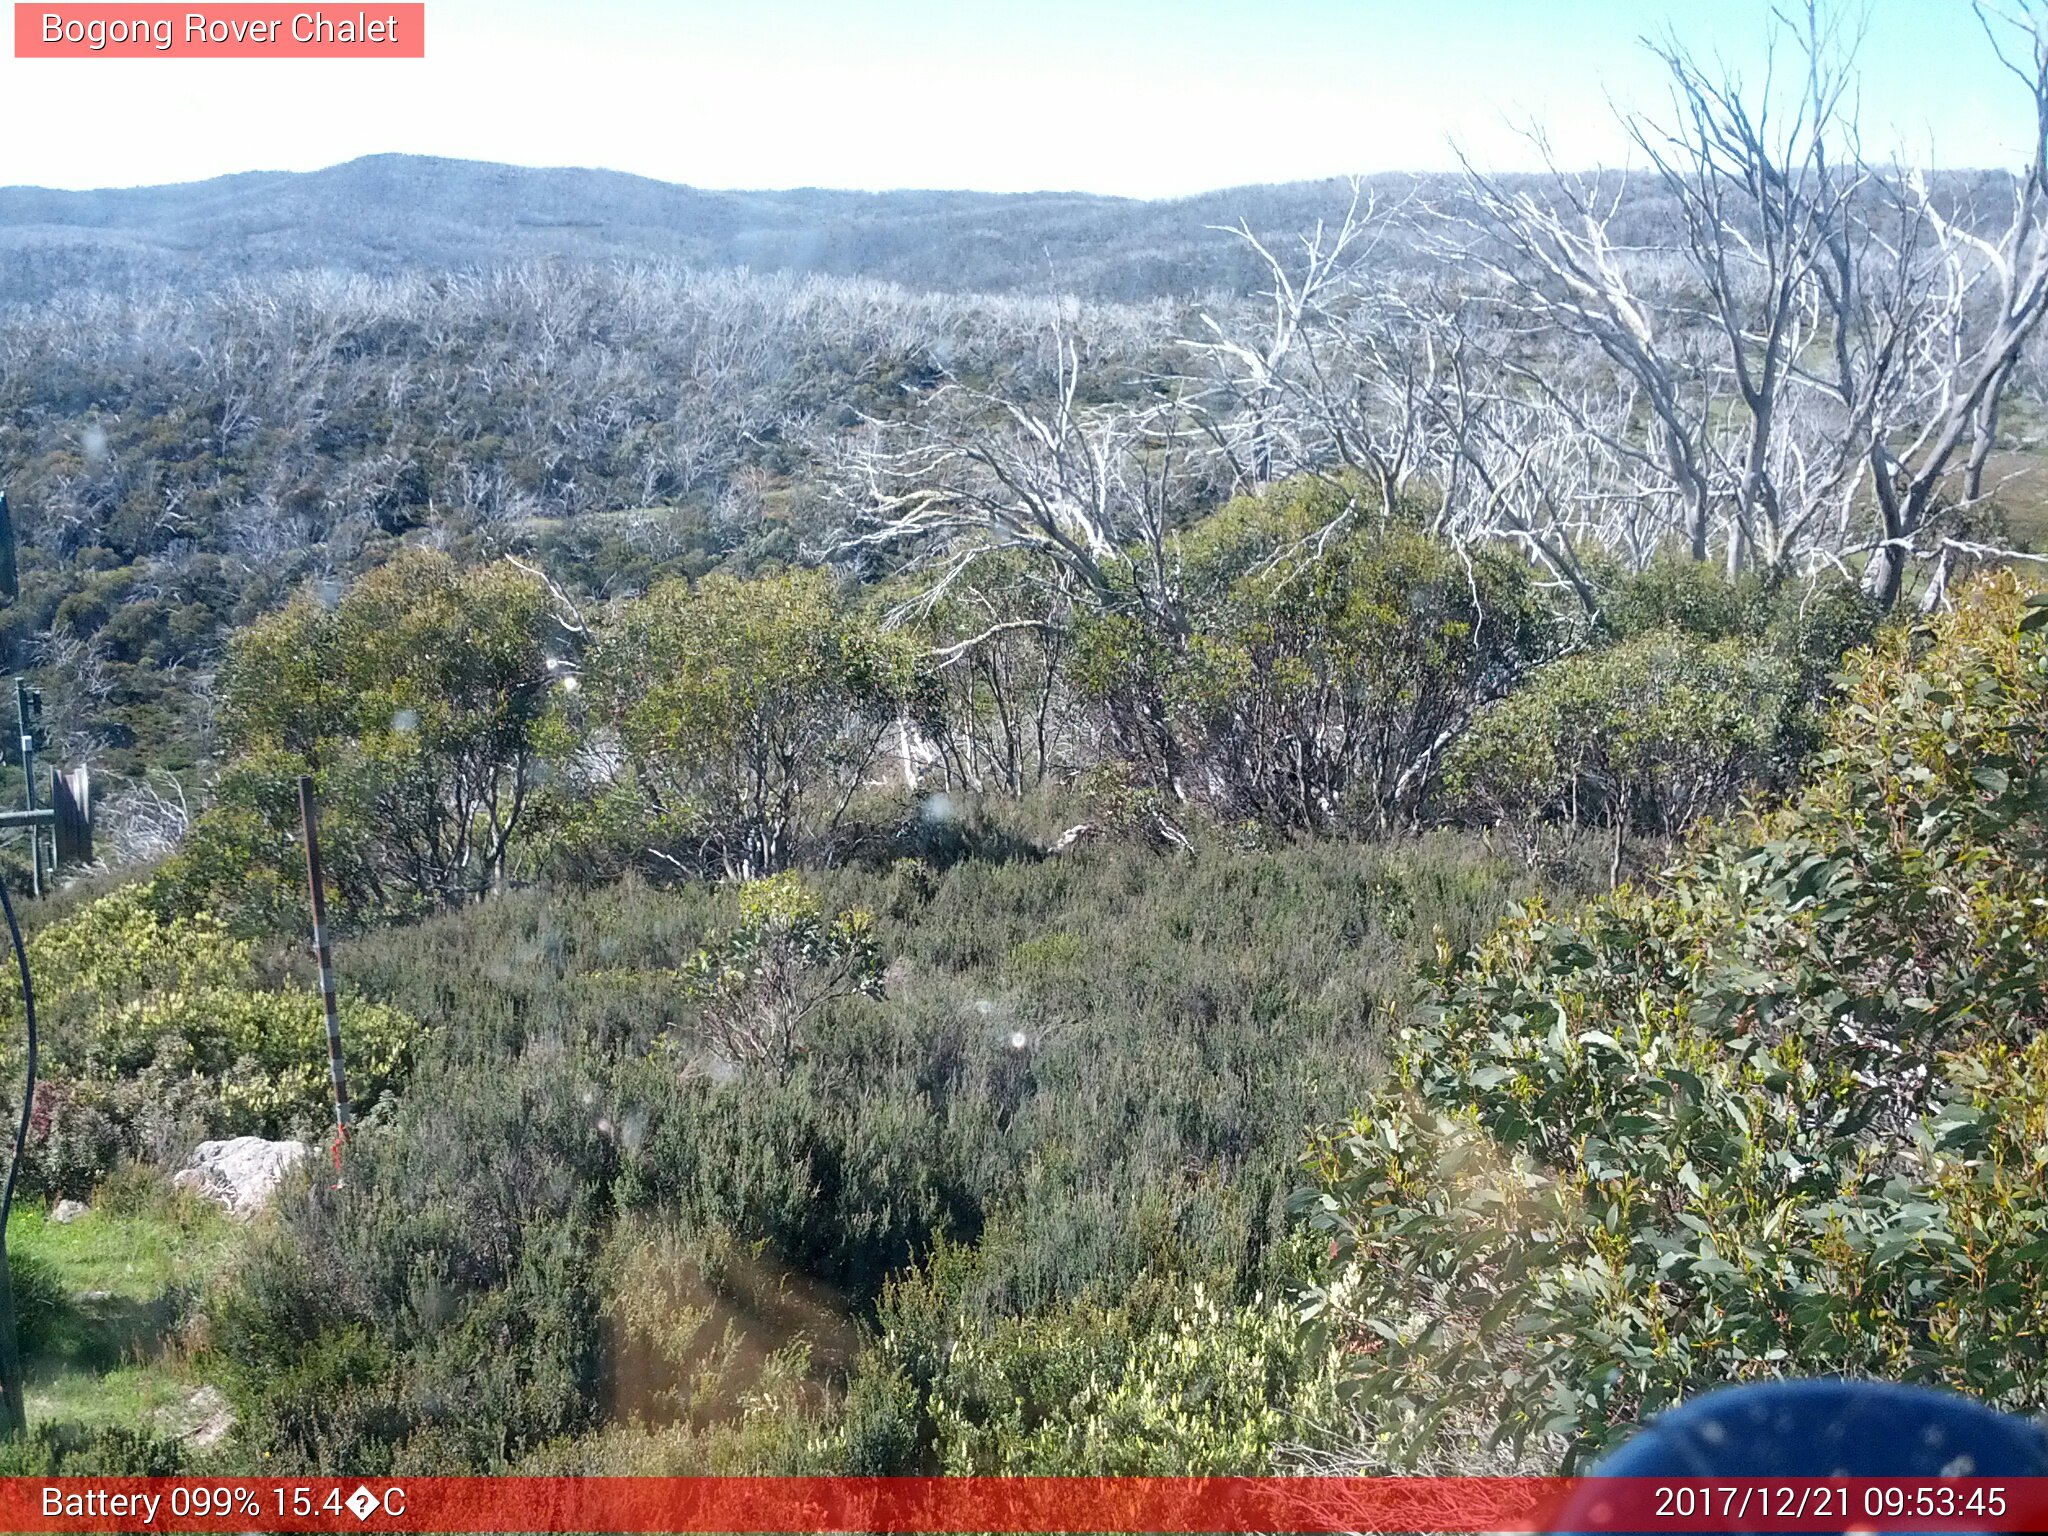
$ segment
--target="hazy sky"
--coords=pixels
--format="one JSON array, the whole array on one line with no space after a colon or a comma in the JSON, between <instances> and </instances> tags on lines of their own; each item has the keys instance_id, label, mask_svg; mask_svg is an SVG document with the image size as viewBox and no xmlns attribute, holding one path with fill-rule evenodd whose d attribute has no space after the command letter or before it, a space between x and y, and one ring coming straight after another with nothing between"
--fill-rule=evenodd
<instances>
[{"instance_id":1,"label":"hazy sky","mask_svg":"<svg viewBox=\"0 0 2048 1536\"><path fill-rule=\"evenodd\" d=\"M1770 0L716 0L427 0L427 58L415 61L5 59L0 76L0 183L90 187L186 180L251 169L312 169L372 152L401 151L545 165L602 166L709 187L1072 189L1149 196L1348 172L1444 167L1454 139L1482 163L1508 170L1531 163L1513 124L1543 122L1562 162L1586 166L1626 157L1607 100L1654 106L1662 87L1636 38L1672 26L1699 50L1758 71ZM1868 0L1861 106L1866 144L1955 165L2017 164L2028 117L2016 83L1997 71L1966 0ZM327 0L330 13L351 14L376 0Z\"/></svg>"}]
</instances>

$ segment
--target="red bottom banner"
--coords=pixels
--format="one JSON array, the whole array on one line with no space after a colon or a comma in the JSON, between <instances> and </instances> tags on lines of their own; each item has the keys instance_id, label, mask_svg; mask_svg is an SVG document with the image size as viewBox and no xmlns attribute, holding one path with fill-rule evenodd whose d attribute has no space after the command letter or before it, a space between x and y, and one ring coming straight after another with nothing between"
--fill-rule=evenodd
<instances>
[{"instance_id":1,"label":"red bottom banner","mask_svg":"<svg viewBox=\"0 0 2048 1536\"><path fill-rule=\"evenodd\" d=\"M435 1478L378 1477L359 1479L0 1478L0 1530L11 1532L772 1532L1162 1532L1633 1532L2048 1531L2048 1479L1309 1478Z\"/></svg>"}]
</instances>

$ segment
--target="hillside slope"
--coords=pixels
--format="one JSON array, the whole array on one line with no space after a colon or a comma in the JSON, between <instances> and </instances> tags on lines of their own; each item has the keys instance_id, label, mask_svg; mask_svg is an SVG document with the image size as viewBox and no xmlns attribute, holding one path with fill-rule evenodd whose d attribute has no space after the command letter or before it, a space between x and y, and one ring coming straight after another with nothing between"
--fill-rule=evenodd
<instances>
[{"instance_id":1,"label":"hillside slope","mask_svg":"<svg viewBox=\"0 0 2048 1536\"><path fill-rule=\"evenodd\" d=\"M532 258L647 260L883 278L946 291L1062 290L1124 298L1244 287L1254 274L1243 253L1208 227L1248 216L1260 229L1293 230L1341 209L1346 189L1332 182L1223 191L1173 202L1150 202L1068 193L1005 195L972 192L708 191L600 169L540 169L407 155L378 155L309 173L253 172L178 185L88 191L0 188L0 301L32 301L74 287L125 287L187 282L208 286L224 277L314 267L378 274L421 268L479 269Z\"/></svg>"}]
</instances>

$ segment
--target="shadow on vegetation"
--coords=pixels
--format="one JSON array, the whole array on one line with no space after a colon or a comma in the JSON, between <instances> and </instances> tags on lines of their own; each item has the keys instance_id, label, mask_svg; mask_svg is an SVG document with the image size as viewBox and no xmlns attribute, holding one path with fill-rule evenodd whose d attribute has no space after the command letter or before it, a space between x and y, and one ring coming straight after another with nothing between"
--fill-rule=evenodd
<instances>
[{"instance_id":1,"label":"shadow on vegetation","mask_svg":"<svg viewBox=\"0 0 2048 1536\"><path fill-rule=\"evenodd\" d=\"M61 1302L43 1321L25 1366L33 1382L80 1370L98 1373L157 1356L173 1341L189 1311L191 1296L182 1287L145 1300L89 1292Z\"/></svg>"}]
</instances>

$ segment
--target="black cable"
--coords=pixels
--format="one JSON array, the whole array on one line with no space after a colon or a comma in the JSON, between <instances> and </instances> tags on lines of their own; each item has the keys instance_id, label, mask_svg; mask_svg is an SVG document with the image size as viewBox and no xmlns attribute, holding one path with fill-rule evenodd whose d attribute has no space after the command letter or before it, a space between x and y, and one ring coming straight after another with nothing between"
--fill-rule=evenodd
<instances>
[{"instance_id":1,"label":"black cable","mask_svg":"<svg viewBox=\"0 0 2048 1536\"><path fill-rule=\"evenodd\" d=\"M20 975L26 1020L27 1052L24 1097L14 1139L13 1153L0 1201L0 1251L4 1251L4 1234L30 1127L37 1066L38 1042L32 982L24 944L4 878L0 878L0 912L4 912Z\"/></svg>"}]
</instances>

